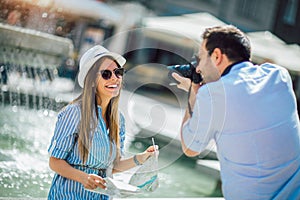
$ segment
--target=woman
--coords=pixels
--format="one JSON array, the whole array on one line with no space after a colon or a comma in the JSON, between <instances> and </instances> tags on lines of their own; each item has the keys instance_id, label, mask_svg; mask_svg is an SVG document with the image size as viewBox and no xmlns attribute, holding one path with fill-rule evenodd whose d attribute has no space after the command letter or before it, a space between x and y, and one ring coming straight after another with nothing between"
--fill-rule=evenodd
<instances>
[{"instance_id":1,"label":"woman","mask_svg":"<svg viewBox=\"0 0 300 200\"><path fill-rule=\"evenodd\" d=\"M51 169L56 172L49 192L48 199L107 199L110 197L85 190L85 189L105 188L105 182L103 178L112 173L127 170L143 163L154 154L154 146L150 147L144 152L127 159L121 160L121 155L124 149L125 129L125 125L124 118L118 113L118 105L124 70L123 66L126 61L122 56L109 51L101 46L97 45L86 52L81 58L78 79L79 84L83 89L82 94L76 99L68 105L59 113L53 137L48 151L50 155L49 164Z\"/></svg>"}]
</instances>

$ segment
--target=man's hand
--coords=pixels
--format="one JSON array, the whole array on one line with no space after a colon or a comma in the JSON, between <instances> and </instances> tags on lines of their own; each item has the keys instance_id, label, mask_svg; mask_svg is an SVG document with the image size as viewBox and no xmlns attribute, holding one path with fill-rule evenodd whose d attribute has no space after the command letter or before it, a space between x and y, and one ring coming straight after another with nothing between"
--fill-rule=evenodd
<instances>
[{"instance_id":1,"label":"man's hand","mask_svg":"<svg viewBox=\"0 0 300 200\"><path fill-rule=\"evenodd\" d=\"M196 94L201 85L202 84L198 84L192 83L192 82L189 78L185 78L185 77L179 75L178 73L174 72L173 71L172 76L173 78L179 82L179 84L177 84L177 88L181 89L187 92L188 92L190 87L191 87L191 83L192 85L192 92L194 92Z\"/></svg>"},{"instance_id":2,"label":"man's hand","mask_svg":"<svg viewBox=\"0 0 300 200\"><path fill-rule=\"evenodd\" d=\"M187 92L188 92L189 89L191 84L191 80L189 78L185 78L185 77L179 75L178 73L174 72L173 71L172 76L172 77L180 83L177 84L177 88L181 89Z\"/></svg>"}]
</instances>

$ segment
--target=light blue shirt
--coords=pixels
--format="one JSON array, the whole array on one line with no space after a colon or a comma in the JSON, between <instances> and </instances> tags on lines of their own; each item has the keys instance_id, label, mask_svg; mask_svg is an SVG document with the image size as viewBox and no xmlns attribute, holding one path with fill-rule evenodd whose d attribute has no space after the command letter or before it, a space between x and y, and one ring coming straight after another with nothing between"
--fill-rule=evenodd
<instances>
[{"instance_id":1,"label":"light blue shirt","mask_svg":"<svg viewBox=\"0 0 300 200\"><path fill-rule=\"evenodd\" d=\"M206 148L210 140L215 140L218 156L220 163L223 195L227 199L300 199L300 137L299 120L297 112L296 99L293 91L291 78L287 70L281 67L268 63L258 66L248 62L242 62L233 66L228 74L222 76L220 80L204 85L198 91L192 117L183 127L182 135L184 143L193 151L200 152Z\"/></svg>"},{"instance_id":2,"label":"light blue shirt","mask_svg":"<svg viewBox=\"0 0 300 200\"><path fill-rule=\"evenodd\" d=\"M90 167L84 167L78 166L83 164L79 156L78 143L74 136L78 133L81 111L79 104L70 104L59 113L54 133L48 151L51 156L57 158L66 160L71 165L89 174L98 174L97 168L107 169L113 162L116 156L116 145L112 143L112 152L110 155L110 144L109 133L102 117L102 110L100 106L98 106L98 125L94 134L87 162L83 165L89 166ZM48 199L74 199L78 200L95 199L108 199L107 196L85 190L81 183L63 177L55 173L48 196ZM120 123L120 140L121 154L124 150L125 130L125 121L121 114Z\"/></svg>"}]
</instances>

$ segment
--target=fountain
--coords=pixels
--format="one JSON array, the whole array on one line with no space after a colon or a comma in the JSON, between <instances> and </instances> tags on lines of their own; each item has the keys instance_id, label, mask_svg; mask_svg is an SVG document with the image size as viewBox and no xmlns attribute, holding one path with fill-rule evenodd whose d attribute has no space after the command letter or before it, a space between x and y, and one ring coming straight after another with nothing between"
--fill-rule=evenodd
<instances>
[{"instance_id":1,"label":"fountain","mask_svg":"<svg viewBox=\"0 0 300 200\"><path fill-rule=\"evenodd\" d=\"M69 79L63 78L58 76L58 68L62 66L64 61L72 56L73 50L73 44L71 40L64 38L37 31L8 25L0 23L0 100L1 104L9 104L13 106L24 106L29 108L59 110L69 99L66 94L72 92L74 88L74 82Z\"/></svg>"}]
</instances>

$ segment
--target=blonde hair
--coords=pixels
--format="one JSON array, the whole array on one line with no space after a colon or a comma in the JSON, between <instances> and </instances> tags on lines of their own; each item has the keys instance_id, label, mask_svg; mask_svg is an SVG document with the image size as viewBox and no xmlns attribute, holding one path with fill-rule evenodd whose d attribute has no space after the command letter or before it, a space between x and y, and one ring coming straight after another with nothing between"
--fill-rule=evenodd
<instances>
[{"instance_id":1,"label":"blonde hair","mask_svg":"<svg viewBox=\"0 0 300 200\"><path fill-rule=\"evenodd\" d=\"M81 118L79 126L78 141L78 147L79 153L83 163L87 161L89 153L89 149L91 145L95 130L97 128L98 120L97 121L98 114L96 98L97 82L98 71L105 58L109 58L114 60L111 56L106 56L101 58L97 61L95 63L89 71L86 76L82 93L79 97L71 103L80 103L81 107ZM119 115L118 108L120 93L117 96L112 98L109 103L105 114L106 122L108 123L110 143L110 147L112 153L112 148L111 144L114 143L117 145L117 157L120 153L119 120ZM115 63L120 67L117 62Z\"/></svg>"}]
</instances>

